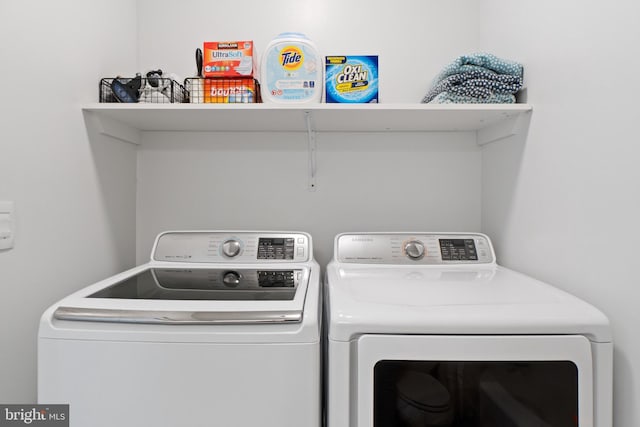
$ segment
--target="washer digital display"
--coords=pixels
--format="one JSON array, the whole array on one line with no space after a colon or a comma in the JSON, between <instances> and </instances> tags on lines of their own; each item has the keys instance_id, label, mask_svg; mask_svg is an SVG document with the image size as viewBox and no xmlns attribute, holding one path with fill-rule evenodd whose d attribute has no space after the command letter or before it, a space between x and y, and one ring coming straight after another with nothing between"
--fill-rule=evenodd
<instances>
[{"instance_id":1,"label":"washer digital display","mask_svg":"<svg viewBox=\"0 0 640 427\"><path fill-rule=\"evenodd\" d=\"M257 259L294 260L294 238L282 238L274 237L272 238L259 238Z\"/></svg>"}]
</instances>

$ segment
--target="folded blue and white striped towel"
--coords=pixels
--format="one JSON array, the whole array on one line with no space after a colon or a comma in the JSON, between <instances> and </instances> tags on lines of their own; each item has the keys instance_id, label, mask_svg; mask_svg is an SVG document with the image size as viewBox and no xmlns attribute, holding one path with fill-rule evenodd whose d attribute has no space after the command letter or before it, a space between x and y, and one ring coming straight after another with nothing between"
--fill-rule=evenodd
<instances>
[{"instance_id":1,"label":"folded blue and white striped towel","mask_svg":"<svg viewBox=\"0 0 640 427\"><path fill-rule=\"evenodd\" d=\"M496 73L522 77L524 71L522 65L513 61L499 58L494 55L487 53L477 53L473 54L460 56L451 63L445 67L443 69L434 81L436 83L451 75L476 70L480 67L483 70L488 70Z\"/></svg>"},{"instance_id":2,"label":"folded blue and white striped towel","mask_svg":"<svg viewBox=\"0 0 640 427\"><path fill-rule=\"evenodd\" d=\"M445 78L433 86L425 96L422 101L424 104L430 102L439 94L445 91L454 94L476 97L487 97L494 93L516 93L522 86L522 77L513 75L503 74L499 74L492 71L475 69L471 71L451 75Z\"/></svg>"},{"instance_id":3,"label":"folded blue and white striped towel","mask_svg":"<svg viewBox=\"0 0 640 427\"><path fill-rule=\"evenodd\" d=\"M437 95L431 102L434 104L493 104L497 103L512 104L517 102L514 94L494 94L484 97L479 97L460 95L444 91Z\"/></svg>"},{"instance_id":4,"label":"folded blue and white striped towel","mask_svg":"<svg viewBox=\"0 0 640 427\"><path fill-rule=\"evenodd\" d=\"M434 80L430 89L423 99L422 103L512 103L516 101L513 94L522 88L523 80L523 66L516 62L499 58L491 54L483 53L464 55L457 58L443 69Z\"/></svg>"}]
</instances>

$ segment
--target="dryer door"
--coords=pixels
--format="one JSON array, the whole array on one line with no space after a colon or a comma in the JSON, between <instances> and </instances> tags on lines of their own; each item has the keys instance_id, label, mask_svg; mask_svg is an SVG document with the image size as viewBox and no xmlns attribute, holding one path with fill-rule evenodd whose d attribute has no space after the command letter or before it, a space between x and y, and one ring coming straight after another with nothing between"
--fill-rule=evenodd
<instances>
[{"instance_id":1,"label":"dryer door","mask_svg":"<svg viewBox=\"0 0 640 427\"><path fill-rule=\"evenodd\" d=\"M532 426L545 427L593 427L593 367L590 343L584 336L431 336L409 335L365 335L359 338L357 346L357 427L381 427L401 425L407 427L501 426L518 427Z\"/></svg>"}]
</instances>

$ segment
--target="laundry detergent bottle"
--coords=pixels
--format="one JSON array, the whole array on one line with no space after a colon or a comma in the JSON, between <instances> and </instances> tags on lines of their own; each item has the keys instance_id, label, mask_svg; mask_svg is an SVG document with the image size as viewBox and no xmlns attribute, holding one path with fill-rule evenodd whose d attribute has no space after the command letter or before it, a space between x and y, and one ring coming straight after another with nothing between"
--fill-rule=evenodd
<instances>
[{"instance_id":1,"label":"laundry detergent bottle","mask_svg":"<svg viewBox=\"0 0 640 427\"><path fill-rule=\"evenodd\" d=\"M261 63L261 92L263 102L269 102L285 104L311 104L321 102L324 81L323 76L323 63L320 55L314 43L302 33L282 33L270 42L264 52Z\"/></svg>"}]
</instances>

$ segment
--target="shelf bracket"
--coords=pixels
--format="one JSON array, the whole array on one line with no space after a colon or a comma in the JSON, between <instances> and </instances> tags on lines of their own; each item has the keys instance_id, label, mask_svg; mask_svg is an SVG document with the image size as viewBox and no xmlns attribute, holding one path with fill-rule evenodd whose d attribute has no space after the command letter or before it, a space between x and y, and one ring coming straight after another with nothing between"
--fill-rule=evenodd
<instances>
[{"instance_id":1,"label":"shelf bracket","mask_svg":"<svg viewBox=\"0 0 640 427\"><path fill-rule=\"evenodd\" d=\"M307 129L308 147L307 146L308 162L308 191L316 191L316 174L317 170L316 159L317 144L316 137L316 132L313 128L312 123L312 116L310 111L305 111L305 117Z\"/></svg>"},{"instance_id":2,"label":"shelf bracket","mask_svg":"<svg viewBox=\"0 0 640 427\"><path fill-rule=\"evenodd\" d=\"M505 119L493 125L480 129L476 131L476 140L478 145L481 146L507 138L522 133L527 126L531 115L531 111L526 111L521 113L505 117Z\"/></svg>"},{"instance_id":3,"label":"shelf bracket","mask_svg":"<svg viewBox=\"0 0 640 427\"><path fill-rule=\"evenodd\" d=\"M100 134L125 142L137 145L141 144L141 133L140 131L117 120L110 118L103 114L99 114L91 111L85 111L87 122L92 124L93 128Z\"/></svg>"}]
</instances>

